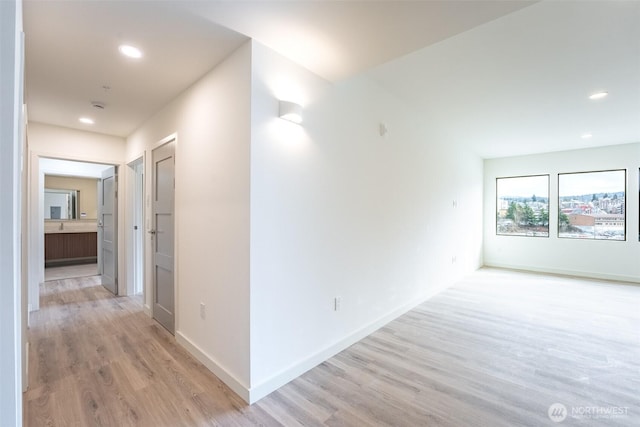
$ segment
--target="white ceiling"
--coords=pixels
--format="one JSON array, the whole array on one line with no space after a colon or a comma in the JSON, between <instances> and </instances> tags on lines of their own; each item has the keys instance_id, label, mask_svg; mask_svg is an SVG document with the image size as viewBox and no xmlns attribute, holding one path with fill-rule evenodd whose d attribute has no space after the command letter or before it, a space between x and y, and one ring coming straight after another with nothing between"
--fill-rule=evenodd
<instances>
[{"instance_id":1,"label":"white ceiling","mask_svg":"<svg viewBox=\"0 0 640 427\"><path fill-rule=\"evenodd\" d=\"M444 141L462 141L484 158L501 157L627 143L640 142L640 2L571 1L539 3L381 66L369 72L377 81L415 106L423 114L425 123L437 130ZM588 100L588 95L601 90L610 92L608 97L597 101ZM589 139L580 138L585 132L594 135Z\"/></svg>"},{"instance_id":2,"label":"white ceiling","mask_svg":"<svg viewBox=\"0 0 640 427\"><path fill-rule=\"evenodd\" d=\"M280 53L297 63L330 81L337 81L475 27L535 3L527 1L445 0L412 1L392 0L382 1L368 0L319 1L299 0L293 1L208 1L184 2L184 6L198 15L250 37Z\"/></svg>"},{"instance_id":3,"label":"white ceiling","mask_svg":"<svg viewBox=\"0 0 640 427\"><path fill-rule=\"evenodd\" d=\"M145 120L211 69L245 41L246 37L205 20L163 1L28 1L24 2L24 22L26 46L26 98L30 120L120 136L127 136ZM119 54L118 46L123 43L133 44L144 50L143 60L127 59ZM89 128L77 122L80 116L90 116L97 122ZM106 109L100 111L91 106L92 101L104 102ZM106 85L112 88L106 92L102 87Z\"/></svg>"},{"instance_id":4,"label":"white ceiling","mask_svg":"<svg viewBox=\"0 0 640 427\"><path fill-rule=\"evenodd\" d=\"M365 73L415 106L444 140L464 140L480 155L490 157L640 141L640 2L516 1L233 1L25 1L24 6L26 41L26 91L30 120L88 130L76 120L83 114L96 118L92 131L126 137L146 119L251 37L332 82ZM116 50L123 41L142 47L146 57L138 61L123 59ZM598 89L610 90L611 96L596 103L584 101L589 93ZM91 108L90 101L103 101L107 108L102 111ZM588 130L595 136L587 142L578 136Z\"/></svg>"}]
</instances>

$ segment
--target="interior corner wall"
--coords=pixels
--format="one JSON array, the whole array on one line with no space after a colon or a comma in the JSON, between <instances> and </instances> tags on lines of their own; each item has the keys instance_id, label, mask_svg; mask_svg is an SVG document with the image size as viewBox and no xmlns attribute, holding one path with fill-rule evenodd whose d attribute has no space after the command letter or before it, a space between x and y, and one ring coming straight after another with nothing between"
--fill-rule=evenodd
<instances>
[{"instance_id":1,"label":"interior corner wall","mask_svg":"<svg viewBox=\"0 0 640 427\"><path fill-rule=\"evenodd\" d=\"M38 122L30 121L28 126L30 150L43 157L59 158L63 159L119 165L124 161L125 149L125 139L121 137L62 127Z\"/></svg>"},{"instance_id":2,"label":"interior corner wall","mask_svg":"<svg viewBox=\"0 0 640 427\"><path fill-rule=\"evenodd\" d=\"M0 232L0 376L0 411L3 425L22 425L22 367L24 362L22 346L23 323L21 277L21 188L20 177L22 128L23 82L23 70L24 50L22 28L22 1L0 2L0 154Z\"/></svg>"},{"instance_id":3,"label":"interior corner wall","mask_svg":"<svg viewBox=\"0 0 640 427\"><path fill-rule=\"evenodd\" d=\"M32 121L28 125L29 154L28 163L29 167L28 176L28 217L29 221L27 238L28 242L29 264L28 268L29 300L30 310L39 310L39 285L44 279L44 230L43 199L42 190L44 183L44 177L39 167L39 157L47 157L80 161L112 164L122 166L125 153L125 139L120 137L101 134L51 125ZM120 250L118 254L118 277L124 281L125 273L124 251ZM119 226L118 235L119 241L124 242L124 228ZM118 207L119 218L124 218L124 204L120 203ZM123 190L124 184L120 179L119 184L120 194L124 194Z\"/></svg>"},{"instance_id":4,"label":"interior corner wall","mask_svg":"<svg viewBox=\"0 0 640 427\"><path fill-rule=\"evenodd\" d=\"M482 159L465 149L463 142L450 141L433 131L436 125L384 90L365 75L332 85L257 42L253 42L251 143L251 401L255 401L357 341L481 265L482 229ZM304 107L302 126L278 119L278 100L295 101ZM335 297L341 297L340 310L335 311ZM381 136L380 123L386 124L387 133Z\"/></svg>"},{"instance_id":5,"label":"interior corner wall","mask_svg":"<svg viewBox=\"0 0 640 427\"><path fill-rule=\"evenodd\" d=\"M127 158L132 159L145 151L146 230L150 229L151 217L152 150L169 135L176 134L175 171L175 239L176 339L236 392L248 401L249 373L249 219L250 70L251 66L250 44L246 43L206 75L149 119L127 139ZM152 273L150 240L146 232L146 252L145 297L148 308L152 306ZM200 304L205 304L205 317L200 316Z\"/></svg>"},{"instance_id":6,"label":"interior corner wall","mask_svg":"<svg viewBox=\"0 0 640 427\"><path fill-rule=\"evenodd\" d=\"M484 160L484 265L578 276L635 282L640 282L640 244L638 240L639 190L640 144L636 143L525 156ZM626 206L626 241L558 238L558 173L599 171L615 169L627 169ZM550 174L550 234L548 238L540 237L496 236L496 177Z\"/></svg>"}]
</instances>

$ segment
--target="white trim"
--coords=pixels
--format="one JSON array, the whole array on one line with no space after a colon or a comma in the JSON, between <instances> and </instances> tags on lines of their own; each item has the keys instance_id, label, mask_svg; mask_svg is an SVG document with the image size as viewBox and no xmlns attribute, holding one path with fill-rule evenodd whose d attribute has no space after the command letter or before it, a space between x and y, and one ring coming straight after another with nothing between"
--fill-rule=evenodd
<instances>
[{"instance_id":1,"label":"white trim","mask_svg":"<svg viewBox=\"0 0 640 427\"><path fill-rule=\"evenodd\" d=\"M620 275L595 272L590 272L575 270L548 268L542 268L524 265L515 265L489 261L485 261L483 267L494 268L498 268L523 271L527 272L544 273L567 276L605 280L624 282L627 282L633 284L640 284L640 279L635 276Z\"/></svg>"},{"instance_id":2,"label":"white trim","mask_svg":"<svg viewBox=\"0 0 640 427\"><path fill-rule=\"evenodd\" d=\"M28 240L27 242L29 220L24 217L28 211L28 144L27 131L28 113L26 104L23 104L22 109L20 165L20 189L21 193L20 198L20 230L21 234L20 241L21 246L20 251L21 268L20 273L21 301L22 307L21 320L22 326L21 330L22 338L22 391L26 393L29 383L29 344L27 332L29 325L28 280L28 271L29 267L28 260ZM22 33L22 41L24 44L24 33Z\"/></svg>"},{"instance_id":3,"label":"white trim","mask_svg":"<svg viewBox=\"0 0 640 427\"><path fill-rule=\"evenodd\" d=\"M252 387L249 391L249 396L248 403L252 404L325 361L376 331L390 322L418 306L451 286L451 282L431 289L426 293L395 309L322 350L272 376L272 377Z\"/></svg>"},{"instance_id":4,"label":"white trim","mask_svg":"<svg viewBox=\"0 0 640 427\"><path fill-rule=\"evenodd\" d=\"M175 337L177 342L244 400L250 404L254 403L308 371L376 331L390 322L428 300L451 286L451 283L435 288L392 311L322 350L278 373L257 385L249 388L230 373L227 369L196 345L180 331L176 331Z\"/></svg>"},{"instance_id":5,"label":"white trim","mask_svg":"<svg viewBox=\"0 0 640 427\"><path fill-rule=\"evenodd\" d=\"M49 152L37 150L31 150L31 154L36 154L40 158L45 158L63 160L67 160L85 163L92 163L108 165L115 166L123 166L122 160L114 159L109 159L93 157L89 157L77 156L73 155L61 154L58 152Z\"/></svg>"},{"instance_id":6,"label":"white trim","mask_svg":"<svg viewBox=\"0 0 640 427\"><path fill-rule=\"evenodd\" d=\"M163 138L159 141L154 144L151 148L151 152L152 151L160 147L165 144L174 140L176 141L176 147L177 145L178 134L179 133L175 132Z\"/></svg>"},{"instance_id":7,"label":"white trim","mask_svg":"<svg viewBox=\"0 0 640 427\"><path fill-rule=\"evenodd\" d=\"M24 56L22 28L22 2L18 0L14 2L0 2L0 36L2 43L0 50L0 59L2 66L0 72L0 162L0 241L0 318L0 370L2 377L0 384L0 411L3 425L22 426L23 356L23 330L21 260L21 226L22 188L21 181L23 117L22 113L24 85L22 67Z\"/></svg>"},{"instance_id":8,"label":"white trim","mask_svg":"<svg viewBox=\"0 0 640 427\"><path fill-rule=\"evenodd\" d=\"M141 162L136 167L134 179L134 185L135 189L134 194L135 207L134 208L137 213L139 237L134 255L134 260L137 264L135 271L134 286L134 292L141 292L144 299L144 293L145 289L144 284L146 275L145 266L145 229L144 225L146 212L145 205L145 187L144 178L146 173L145 166L145 152L141 157Z\"/></svg>"},{"instance_id":9,"label":"white trim","mask_svg":"<svg viewBox=\"0 0 640 427\"><path fill-rule=\"evenodd\" d=\"M178 203L178 193L179 173L178 175L179 166L178 161L179 157L178 152L179 148L178 133L176 132L165 138L166 142L173 140L174 142L174 189L173 198L174 234L173 239L174 237L174 331L180 330L179 304L180 300L179 287L179 228L179 209L177 209Z\"/></svg>"},{"instance_id":10,"label":"white trim","mask_svg":"<svg viewBox=\"0 0 640 427\"><path fill-rule=\"evenodd\" d=\"M39 310L39 290L40 284L44 279L44 215L42 212L43 200L43 196L39 190L40 187L44 187L43 179L39 171L39 157L31 151L28 156L27 185L27 214L25 217L27 221L27 269L28 273L27 280L27 288L29 312Z\"/></svg>"},{"instance_id":11,"label":"white trim","mask_svg":"<svg viewBox=\"0 0 640 427\"><path fill-rule=\"evenodd\" d=\"M135 295L135 289L137 268L141 268L142 292L144 296L145 261L144 263L146 231L144 225L145 220L144 191L144 181L142 184L142 194L138 194L139 176L136 166L141 165L143 175L145 167L145 158L144 153L128 163L125 172L125 185L126 189L125 200L125 217L124 221L125 233L125 256L126 260L125 269L126 278L127 282L126 287L126 295ZM138 209L138 202L142 202L142 209L138 231L142 240L141 247L136 247L135 231L133 227ZM142 253L141 260L142 265L136 267L136 254L139 249Z\"/></svg>"},{"instance_id":12,"label":"white trim","mask_svg":"<svg viewBox=\"0 0 640 427\"><path fill-rule=\"evenodd\" d=\"M43 209L44 173L40 169L40 158L49 158L89 163L95 163L116 166L121 172L125 165L119 160L77 156L34 150L29 150L28 189L28 230L28 268L29 274L28 281L30 310L39 310L39 303L40 285L44 280L44 218ZM124 250L123 244L118 243L118 277L119 285L126 281ZM124 180L119 179L117 189L119 196L126 194ZM125 203L119 203L117 210L118 217L125 217ZM118 227L118 241L124 243L124 231L123 227Z\"/></svg>"},{"instance_id":13,"label":"white trim","mask_svg":"<svg viewBox=\"0 0 640 427\"><path fill-rule=\"evenodd\" d=\"M175 335L176 341L181 345L192 355L218 377L222 381L245 401L250 403L250 396L248 387L238 380L223 366L207 354L179 331L177 331Z\"/></svg>"}]
</instances>

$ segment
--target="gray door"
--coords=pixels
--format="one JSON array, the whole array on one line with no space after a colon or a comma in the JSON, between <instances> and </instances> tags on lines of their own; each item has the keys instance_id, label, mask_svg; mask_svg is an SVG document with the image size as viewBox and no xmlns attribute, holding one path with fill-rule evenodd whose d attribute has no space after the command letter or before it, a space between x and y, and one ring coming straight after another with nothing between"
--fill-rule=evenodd
<instances>
[{"instance_id":1,"label":"gray door","mask_svg":"<svg viewBox=\"0 0 640 427\"><path fill-rule=\"evenodd\" d=\"M175 141L171 141L154 150L152 158L153 162L152 190L153 206L153 227L150 231L151 235L153 251L153 317L171 333L175 332L174 295L174 191Z\"/></svg>"},{"instance_id":2,"label":"gray door","mask_svg":"<svg viewBox=\"0 0 640 427\"><path fill-rule=\"evenodd\" d=\"M118 291L117 282L117 171L116 167L112 167L102 172L102 178L98 185L98 196L99 200L98 207L98 265L101 276L103 286L115 295Z\"/></svg>"}]
</instances>

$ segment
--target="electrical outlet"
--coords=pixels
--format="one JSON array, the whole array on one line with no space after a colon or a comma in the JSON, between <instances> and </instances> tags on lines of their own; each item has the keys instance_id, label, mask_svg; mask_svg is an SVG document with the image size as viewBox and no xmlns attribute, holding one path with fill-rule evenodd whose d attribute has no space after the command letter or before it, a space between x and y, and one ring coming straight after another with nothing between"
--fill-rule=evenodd
<instances>
[{"instance_id":1,"label":"electrical outlet","mask_svg":"<svg viewBox=\"0 0 640 427\"><path fill-rule=\"evenodd\" d=\"M206 307L204 303L200 303L200 315L201 319L205 319L206 315Z\"/></svg>"},{"instance_id":2,"label":"electrical outlet","mask_svg":"<svg viewBox=\"0 0 640 427\"><path fill-rule=\"evenodd\" d=\"M341 297L338 296L334 298L334 311L340 311L341 307L341 302L342 304Z\"/></svg>"},{"instance_id":3,"label":"electrical outlet","mask_svg":"<svg viewBox=\"0 0 640 427\"><path fill-rule=\"evenodd\" d=\"M452 264L455 264L457 262L457 258L456 256L452 256Z\"/></svg>"}]
</instances>

